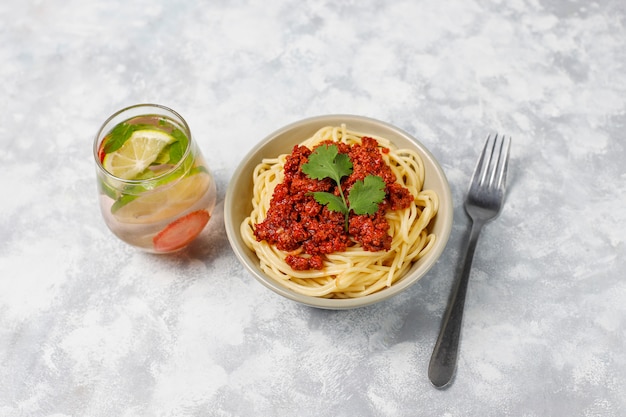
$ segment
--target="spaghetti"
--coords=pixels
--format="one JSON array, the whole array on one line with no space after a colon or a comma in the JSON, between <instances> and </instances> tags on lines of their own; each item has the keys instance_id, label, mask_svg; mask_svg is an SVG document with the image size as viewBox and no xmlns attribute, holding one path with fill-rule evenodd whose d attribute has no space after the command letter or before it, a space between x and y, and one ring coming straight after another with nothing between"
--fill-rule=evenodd
<instances>
[{"instance_id":1,"label":"spaghetti","mask_svg":"<svg viewBox=\"0 0 626 417\"><path fill-rule=\"evenodd\" d=\"M387 209L379 211L388 225L386 246L381 249L374 249L351 238L342 249L325 253L320 265L305 263L305 268L294 268L294 255L307 261L312 257L302 253L302 248L285 250L279 249L276 244L259 237L257 231L266 219L271 208L275 191L285 180L285 167L295 156L284 154L275 158L265 159L253 171L253 208L249 216L241 224L241 235L247 246L257 254L263 271L289 289L304 295L329 298L354 298L374 293L390 286L404 275L411 265L431 250L437 237L428 230L430 223L437 213L439 202L437 194L431 190L423 190L425 171L421 158L415 151L408 149L395 149L389 140L348 130L345 125L324 127L299 145L311 150L323 143L333 142L343 147L364 144L373 139L379 147L377 152L392 174L393 186L388 188L404 188L410 197L403 208L398 210L390 209L392 205L387 204Z\"/></svg>"}]
</instances>

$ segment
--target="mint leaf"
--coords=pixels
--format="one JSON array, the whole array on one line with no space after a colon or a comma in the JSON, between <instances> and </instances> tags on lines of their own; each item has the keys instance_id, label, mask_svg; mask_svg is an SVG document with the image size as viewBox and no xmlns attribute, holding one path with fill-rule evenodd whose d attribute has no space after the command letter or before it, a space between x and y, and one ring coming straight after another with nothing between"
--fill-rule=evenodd
<instances>
[{"instance_id":1,"label":"mint leaf","mask_svg":"<svg viewBox=\"0 0 626 417\"><path fill-rule=\"evenodd\" d=\"M120 148L131 136L135 131L145 129L150 129L154 127L147 124L135 124L121 123L116 125L107 136L106 141L104 144L104 151L106 154L114 152Z\"/></svg>"},{"instance_id":2,"label":"mint leaf","mask_svg":"<svg viewBox=\"0 0 626 417\"><path fill-rule=\"evenodd\" d=\"M356 215L369 214L375 214L378 210L379 205L384 199L386 194L385 189L386 184L380 176L372 175L367 175L363 181L359 180L354 183L348 195L348 200L350 204L350 208Z\"/></svg>"},{"instance_id":3,"label":"mint leaf","mask_svg":"<svg viewBox=\"0 0 626 417\"><path fill-rule=\"evenodd\" d=\"M340 197L328 192L312 192L315 199L319 204L326 205L329 210L343 213L347 215L348 209L344 202Z\"/></svg>"},{"instance_id":4,"label":"mint leaf","mask_svg":"<svg viewBox=\"0 0 626 417\"><path fill-rule=\"evenodd\" d=\"M104 146L104 152L108 154L117 150L121 147L132 134L134 131L134 125L124 123L120 123L113 128L108 136L109 136Z\"/></svg>"},{"instance_id":5,"label":"mint leaf","mask_svg":"<svg viewBox=\"0 0 626 417\"><path fill-rule=\"evenodd\" d=\"M114 213L122 207L139 197L141 193L153 190L154 189L176 179L176 176L168 175L165 178L157 180L150 184L142 185L135 185L126 188L125 192L120 195L111 207L111 213ZM187 177L197 174L208 174L209 172L205 166L196 166L191 169L187 175ZM110 195L105 187L105 192L113 198L117 197L114 195ZM105 185L104 182L100 184L104 189Z\"/></svg>"},{"instance_id":6,"label":"mint leaf","mask_svg":"<svg viewBox=\"0 0 626 417\"><path fill-rule=\"evenodd\" d=\"M169 163L174 165L178 163L182 158L187 148L188 144L188 138L180 129L176 129L170 134L177 140L170 145L169 154Z\"/></svg>"},{"instance_id":7,"label":"mint leaf","mask_svg":"<svg viewBox=\"0 0 626 417\"><path fill-rule=\"evenodd\" d=\"M116 199L118 196L118 192L105 181L103 180L98 180L98 185L100 189L104 194L113 199Z\"/></svg>"},{"instance_id":8,"label":"mint leaf","mask_svg":"<svg viewBox=\"0 0 626 417\"><path fill-rule=\"evenodd\" d=\"M171 158L170 156L170 152L171 148L176 142L175 142L165 146L161 151L155 160L156 161L153 161L151 165L160 165L167 164L169 163Z\"/></svg>"},{"instance_id":9,"label":"mint leaf","mask_svg":"<svg viewBox=\"0 0 626 417\"><path fill-rule=\"evenodd\" d=\"M332 178L339 187L342 178L351 174L353 167L348 155L344 154L339 154L337 145L323 145L316 148L314 152L308 157L308 162L302 165L302 172L306 174L309 178L321 180L325 178Z\"/></svg>"},{"instance_id":10,"label":"mint leaf","mask_svg":"<svg viewBox=\"0 0 626 417\"><path fill-rule=\"evenodd\" d=\"M114 213L113 214L117 211L122 207L139 197L138 195L128 194L122 194L119 199L115 201L115 202L111 207L111 213Z\"/></svg>"}]
</instances>

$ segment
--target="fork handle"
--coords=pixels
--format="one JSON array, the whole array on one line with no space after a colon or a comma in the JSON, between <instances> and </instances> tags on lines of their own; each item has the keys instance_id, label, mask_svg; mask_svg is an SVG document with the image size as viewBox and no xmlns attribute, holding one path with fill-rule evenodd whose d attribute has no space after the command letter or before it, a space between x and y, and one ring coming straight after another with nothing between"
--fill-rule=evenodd
<instances>
[{"instance_id":1,"label":"fork handle","mask_svg":"<svg viewBox=\"0 0 626 417\"><path fill-rule=\"evenodd\" d=\"M438 388L443 388L450 382L454 374L456 366L463 313L469 278L474 254L479 235L485 222L481 221L474 221L472 225L461 274L457 278L453 285L451 294L442 322L441 329L430 360L428 371L429 378L434 386Z\"/></svg>"}]
</instances>

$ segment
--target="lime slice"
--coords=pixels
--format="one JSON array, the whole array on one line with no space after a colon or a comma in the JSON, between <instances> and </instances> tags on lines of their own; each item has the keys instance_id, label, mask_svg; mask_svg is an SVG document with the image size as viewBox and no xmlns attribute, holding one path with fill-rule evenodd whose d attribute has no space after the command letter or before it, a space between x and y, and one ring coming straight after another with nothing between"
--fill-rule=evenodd
<instances>
[{"instance_id":1,"label":"lime slice","mask_svg":"<svg viewBox=\"0 0 626 417\"><path fill-rule=\"evenodd\" d=\"M163 149L169 144L175 141L175 138L169 134L162 131L150 129L134 131L125 143L120 148L115 151L105 155L103 161L103 165L106 170L113 175L119 178L126 179L134 179L147 168L156 160Z\"/></svg>"},{"instance_id":2,"label":"lime slice","mask_svg":"<svg viewBox=\"0 0 626 417\"><path fill-rule=\"evenodd\" d=\"M156 222L176 216L189 208L197 202L206 192L210 184L211 178L205 171L198 171L197 173L184 178L170 186L166 185L152 191L148 191L140 195L123 205L113 213L114 217L119 221L125 223L144 224Z\"/></svg>"}]
</instances>

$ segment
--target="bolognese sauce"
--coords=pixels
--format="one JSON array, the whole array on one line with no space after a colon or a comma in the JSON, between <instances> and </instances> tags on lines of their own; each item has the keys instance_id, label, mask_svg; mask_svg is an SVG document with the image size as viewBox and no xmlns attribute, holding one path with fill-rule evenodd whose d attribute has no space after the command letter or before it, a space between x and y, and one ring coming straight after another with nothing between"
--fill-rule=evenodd
<instances>
[{"instance_id":1,"label":"bolognese sauce","mask_svg":"<svg viewBox=\"0 0 626 417\"><path fill-rule=\"evenodd\" d=\"M255 238L259 241L265 240L280 250L289 252L285 260L294 270L322 269L325 254L340 252L358 242L366 251L376 251L389 250L392 239L388 232L389 225L385 218L386 210L399 210L409 207L414 198L408 189L397 183L395 175L383 159L382 154L390 152L388 148L380 147L375 138L363 137L360 144L336 143L339 153L347 154L353 165L352 173L341 181L342 193L348 193L353 184L369 175L378 175L385 183L385 197L374 214L358 215L350 211L347 229L343 213L332 211L316 201L311 193L321 191L340 195L338 185L329 178L319 180L310 178L302 172L302 166L314 150L297 144L287 158L284 167L284 179L274 190L266 218L255 226L254 231ZM321 146L330 142L322 142L315 147Z\"/></svg>"}]
</instances>

